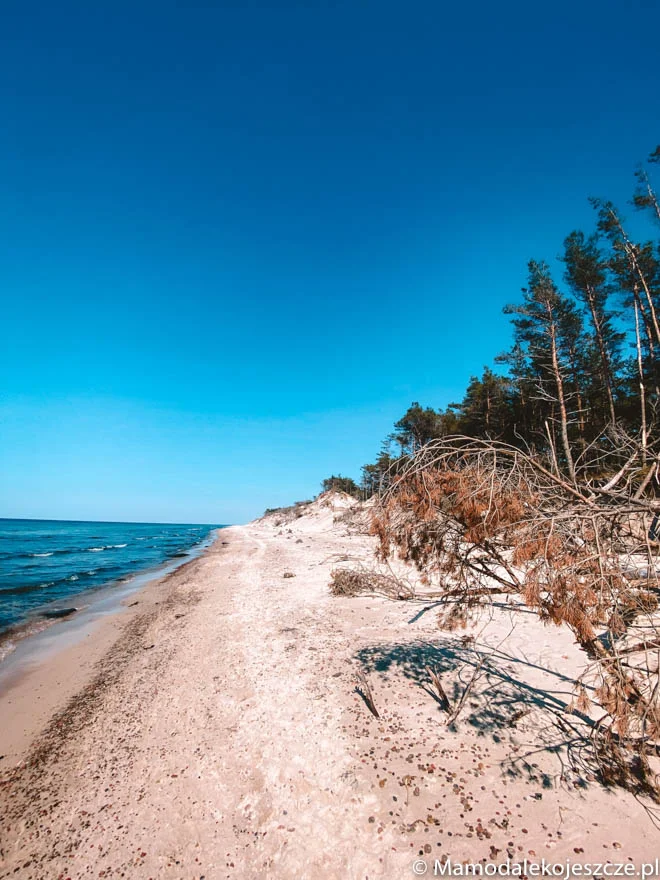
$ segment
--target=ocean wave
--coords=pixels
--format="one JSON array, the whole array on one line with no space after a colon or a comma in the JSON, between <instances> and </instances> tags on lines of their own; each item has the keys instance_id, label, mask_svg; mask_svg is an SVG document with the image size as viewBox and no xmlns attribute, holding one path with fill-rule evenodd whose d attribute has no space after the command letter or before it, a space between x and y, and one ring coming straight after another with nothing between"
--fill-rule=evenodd
<instances>
[{"instance_id":1,"label":"ocean wave","mask_svg":"<svg viewBox=\"0 0 660 880\"><path fill-rule=\"evenodd\" d=\"M99 552L103 551L108 548L104 547L106 546L102 546L100 547L96 547L86 548L88 552Z\"/></svg>"},{"instance_id":2,"label":"ocean wave","mask_svg":"<svg viewBox=\"0 0 660 880\"><path fill-rule=\"evenodd\" d=\"M4 595L9 596L26 594L48 588L55 585L59 581L52 581L38 584L26 584L18 586L6 587L0 587L0 595Z\"/></svg>"},{"instance_id":3,"label":"ocean wave","mask_svg":"<svg viewBox=\"0 0 660 880\"><path fill-rule=\"evenodd\" d=\"M78 611L78 607L67 607L63 608L46 609L40 612L40 617L52 620L57 620L68 617Z\"/></svg>"},{"instance_id":4,"label":"ocean wave","mask_svg":"<svg viewBox=\"0 0 660 880\"><path fill-rule=\"evenodd\" d=\"M119 544L113 545L111 546L115 549L119 549L124 548L127 546L127 543L122 543L124 544Z\"/></svg>"},{"instance_id":5,"label":"ocean wave","mask_svg":"<svg viewBox=\"0 0 660 880\"><path fill-rule=\"evenodd\" d=\"M79 549L73 548L61 548L50 551L40 552L4 552L0 553L0 559L5 560L16 560L40 558L50 557L54 555L65 555L80 552Z\"/></svg>"},{"instance_id":6,"label":"ocean wave","mask_svg":"<svg viewBox=\"0 0 660 880\"><path fill-rule=\"evenodd\" d=\"M41 617L39 618L32 618L26 621L16 624L1 632L0 633L0 663L18 647L18 643L24 638L34 635L48 628L58 621L56 619Z\"/></svg>"},{"instance_id":7,"label":"ocean wave","mask_svg":"<svg viewBox=\"0 0 660 880\"><path fill-rule=\"evenodd\" d=\"M45 628L45 621L41 628L35 627L31 621L30 625L24 625L20 627L14 627L0 634L0 662L2 662L7 656L17 649L17 643L21 638L39 631L39 629Z\"/></svg>"},{"instance_id":8,"label":"ocean wave","mask_svg":"<svg viewBox=\"0 0 660 880\"><path fill-rule=\"evenodd\" d=\"M24 595L25 594L48 590L52 588L58 589L63 587L68 584L74 583L82 578L85 583L85 576L89 577L100 576L110 578L114 575L121 572L121 566L111 565L106 565L89 571L82 570L54 578L47 582L23 584L9 587L0 587L0 596Z\"/></svg>"}]
</instances>

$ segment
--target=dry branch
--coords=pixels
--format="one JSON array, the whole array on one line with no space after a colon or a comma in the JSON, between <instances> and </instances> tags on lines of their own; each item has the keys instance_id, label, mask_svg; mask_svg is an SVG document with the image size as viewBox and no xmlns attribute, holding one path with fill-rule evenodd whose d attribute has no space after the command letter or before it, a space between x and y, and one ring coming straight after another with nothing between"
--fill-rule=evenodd
<instances>
[{"instance_id":1,"label":"dry branch","mask_svg":"<svg viewBox=\"0 0 660 880\"><path fill-rule=\"evenodd\" d=\"M425 668L437 693L439 702L444 711L451 712L451 704L442 684L439 673L429 667Z\"/></svg>"},{"instance_id":2,"label":"dry branch","mask_svg":"<svg viewBox=\"0 0 660 880\"><path fill-rule=\"evenodd\" d=\"M334 596L381 595L391 598L402 600L413 598L414 592L411 586L391 575L362 569L354 569L340 568L334 570L331 574L330 590Z\"/></svg>"},{"instance_id":3,"label":"dry branch","mask_svg":"<svg viewBox=\"0 0 660 880\"><path fill-rule=\"evenodd\" d=\"M381 718L376 707L372 691L366 676L362 670L358 670L356 673L356 677L358 681L358 685L356 689L365 702L370 711L376 718Z\"/></svg>"},{"instance_id":4,"label":"dry branch","mask_svg":"<svg viewBox=\"0 0 660 880\"><path fill-rule=\"evenodd\" d=\"M460 699L456 706L447 719L446 724L448 726L454 723L457 719L465 704L465 703L480 675L486 658L482 658L475 667L472 675L468 683L464 689Z\"/></svg>"}]
</instances>

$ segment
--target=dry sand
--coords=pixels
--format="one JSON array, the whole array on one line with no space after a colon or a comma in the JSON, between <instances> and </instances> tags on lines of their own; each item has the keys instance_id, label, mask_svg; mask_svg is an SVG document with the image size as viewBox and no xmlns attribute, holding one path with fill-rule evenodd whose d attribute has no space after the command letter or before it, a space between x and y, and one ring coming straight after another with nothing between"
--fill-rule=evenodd
<instances>
[{"instance_id":1,"label":"dry sand","mask_svg":"<svg viewBox=\"0 0 660 880\"><path fill-rule=\"evenodd\" d=\"M278 516L224 530L204 556L140 592L139 603L102 623L90 639L61 653L1 694L0 877L41 878L400 878L413 877L413 860L424 857L433 876L433 859L504 861L514 859L647 863L658 855L660 836L644 805L624 790L605 790L581 764L585 726L576 715L561 722L554 708L571 701L571 681L585 661L567 631L543 627L534 615L501 606L472 633L478 640L440 633L433 604L330 596L330 572L342 554L367 562L373 558L373 539L350 530L335 505L315 502L302 517L284 523ZM488 657L454 727L431 694L425 666L437 667L456 701L483 652ZM373 717L355 690L355 671L365 669L381 717Z\"/></svg>"}]
</instances>

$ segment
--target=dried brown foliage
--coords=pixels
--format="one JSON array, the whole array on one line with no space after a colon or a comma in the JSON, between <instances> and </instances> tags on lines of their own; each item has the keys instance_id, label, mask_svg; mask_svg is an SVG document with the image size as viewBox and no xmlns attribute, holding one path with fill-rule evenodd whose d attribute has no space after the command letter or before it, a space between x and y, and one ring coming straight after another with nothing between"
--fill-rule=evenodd
<instances>
[{"instance_id":1,"label":"dried brown foliage","mask_svg":"<svg viewBox=\"0 0 660 880\"><path fill-rule=\"evenodd\" d=\"M331 574L330 590L333 595L339 596L373 595L377 594L397 599L411 599L414 594L410 586L392 575L360 569L339 568L334 570Z\"/></svg>"},{"instance_id":2,"label":"dried brown foliage","mask_svg":"<svg viewBox=\"0 0 660 880\"><path fill-rule=\"evenodd\" d=\"M598 729L600 755L610 747L610 759L635 754L635 767L645 766L645 754L660 751L660 716L658 666L649 660L650 645L660 646L656 560L659 545L648 536L652 521L660 506L653 496L648 464L641 469L635 449L613 449L600 460L602 471L613 474L607 482L568 480L540 456L497 442L458 437L434 441L412 456L393 478L375 508L371 531L379 538L379 558L386 561L394 552L443 585L449 603L441 623L452 628L465 624L473 609L498 594L514 594L536 611L544 622L568 626L591 659L590 674L596 680L595 695L601 716ZM578 704L583 707L585 698L578 687ZM624 442L634 447L631 437Z\"/></svg>"}]
</instances>

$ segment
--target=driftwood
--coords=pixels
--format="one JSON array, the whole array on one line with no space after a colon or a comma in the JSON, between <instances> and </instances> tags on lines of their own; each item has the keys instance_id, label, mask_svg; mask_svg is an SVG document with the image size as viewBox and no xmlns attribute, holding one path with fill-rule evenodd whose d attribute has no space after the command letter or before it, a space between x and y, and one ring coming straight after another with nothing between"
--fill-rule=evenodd
<instances>
[{"instance_id":1,"label":"driftwood","mask_svg":"<svg viewBox=\"0 0 660 880\"><path fill-rule=\"evenodd\" d=\"M451 704L442 684L439 673L427 666L426 670L436 691L440 705L445 711L450 712L451 710Z\"/></svg>"},{"instance_id":2,"label":"driftwood","mask_svg":"<svg viewBox=\"0 0 660 880\"><path fill-rule=\"evenodd\" d=\"M363 699L370 711L376 718L381 718L376 707L372 691L365 674L361 669L356 672L356 677L358 681L358 686L356 687L356 691Z\"/></svg>"}]
</instances>

